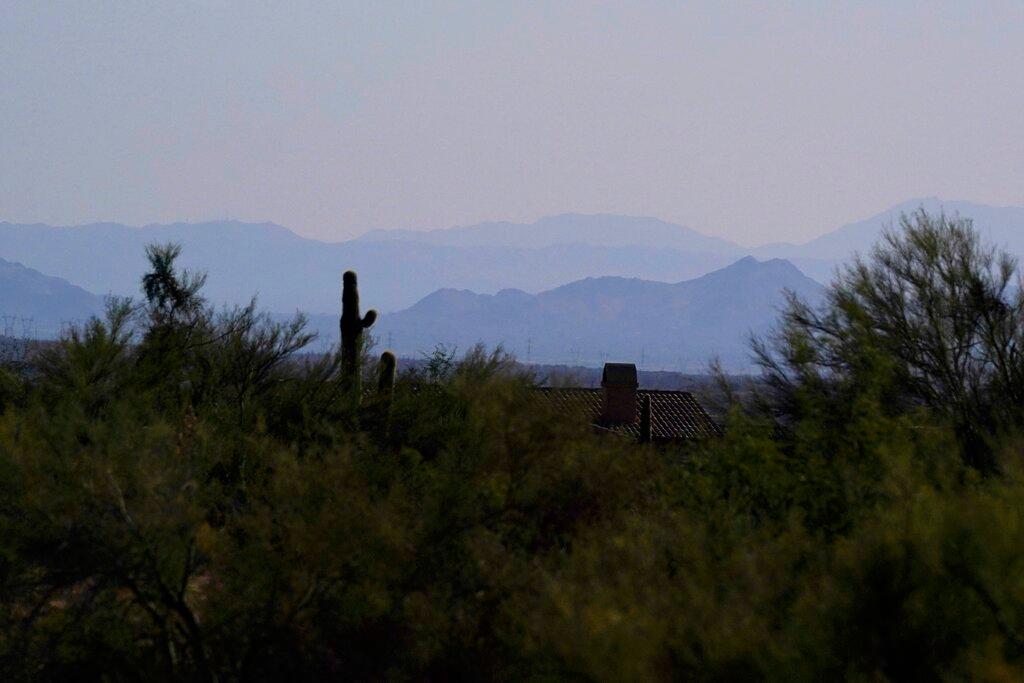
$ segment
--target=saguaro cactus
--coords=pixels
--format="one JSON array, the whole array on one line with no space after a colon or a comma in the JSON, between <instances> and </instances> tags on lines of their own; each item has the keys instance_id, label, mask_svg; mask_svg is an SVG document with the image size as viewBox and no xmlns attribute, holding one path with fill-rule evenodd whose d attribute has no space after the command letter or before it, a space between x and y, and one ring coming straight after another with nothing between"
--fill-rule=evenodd
<instances>
[{"instance_id":1,"label":"saguaro cactus","mask_svg":"<svg viewBox=\"0 0 1024 683\"><path fill-rule=\"evenodd\" d=\"M364 330L368 329L375 322L377 315L376 311L371 308L364 316L360 316L360 307L356 273L350 270L345 272L343 276L342 313L340 320L341 346L341 360L342 372L349 384L358 394L360 379L359 357L361 336Z\"/></svg>"},{"instance_id":2,"label":"saguaro cactus","mask_svg":"<svg viewBox=\"0 0 1024 683\"><path fill-rule=\"evenodd\" d=\"M395 385L397 369L397 363L396 356L390 351L385 351L381 356L379 364L378 379L378 393L386 400L390 400Z\"/></svg>"}]
</instances>

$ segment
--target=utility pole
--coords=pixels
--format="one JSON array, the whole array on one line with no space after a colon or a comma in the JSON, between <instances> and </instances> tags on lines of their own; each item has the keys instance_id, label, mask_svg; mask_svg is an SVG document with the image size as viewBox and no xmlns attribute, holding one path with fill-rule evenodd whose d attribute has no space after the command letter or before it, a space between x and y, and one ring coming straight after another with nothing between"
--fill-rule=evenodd
<instances>
[{"instance_id":1,"label":"utility pole","mask_svg":"<svg viewBox=\"0 0 1024 683\"><path fill-rule=\"evenodd\" d=\"M532 336L527 341L527 346L526 359L528 363L531 360L532 352Z\"/></svg>"}]
</instances>

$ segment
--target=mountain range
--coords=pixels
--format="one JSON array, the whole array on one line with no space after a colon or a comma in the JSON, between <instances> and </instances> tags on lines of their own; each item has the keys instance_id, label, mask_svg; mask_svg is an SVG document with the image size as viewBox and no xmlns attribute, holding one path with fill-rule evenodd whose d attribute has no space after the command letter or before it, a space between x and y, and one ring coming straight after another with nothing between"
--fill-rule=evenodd
<instances>
[{"instance_id":1,"label":"mountain range","mask_svg":"<svg viewBox=\"0 0 1024 683\"><path fill-rule=\"evenodd\" d=\"M759 327L774 314L780 288L812 289L795 272L826 283L835 267L856 252L866 252L884 227L897 222L900 214L922 208L970 217L986 238L1016 254L1024 254L1024 209L926 198L911 200L802 244L777 243L748 248L655 218L597 214L563 214L524 224L496 222L436 230L375 230L345 242L327 242L305 238L273 223L247 224L233 221L136 226L105 223L69 227L0 223L0 257L9 261L0 274L1 314L33 317L51 328L62 320L85 317L98 309L99 294L138 295L146 244L171 241L183 244L182 266L209 273L205 294L215 304L242 304L256 294L261 308L282 316L305 310L329 338L335 338L341 271L351 268L359 271L363 302L386 313L376 329L385 342L388 336L400 350L424 351L441 341L463 347L476 341L503 342L521 355L555 363L578 357L593 361L604 354L637 353L673 367L690 364L694 355L710 350L733 354L728 335ZM758 261L736 261L750 255L767 261L760 292L729 280ZM639 307L634 317L599 318L614 307ZM659 316L678 316L684 327L659 336L659 329L676 322ZM47 303L42 291L60 292L65 304ZM559 301L570 318L547 317ZM728 299L731 291L744 291L750 305ZM518 327L503 326L502 316L525 321ZM674 337L675 351L661 349L662 340ZM657 309L657 299L665 297L675 308ZM26 279L36 278L39 287L26 289Z\"/></svg>"},{"instance_id":2,"label":"mountain range","mask_svg":"<svg viewBox=\"0 0 1024 683\"><path fill-rule=\"evenodd\" d=\"M610 214L582 214L567 213L542 218L532 223L491 222L433 230L372 230L357 239L361 241L409 241L427 244L457 247L504 247L530 249L569 244L584 244L607 247L641 247L672 250L682 252L716 253L726 255L742 255L745 250L736 244L720 238L707 236L690 228L651 217L641 217Z\"/></svg>"},{"instance_id":3,"label":"mountain range","mask_svg":"<svg viewBox=\"0 0 1024 683\"><path fill-rule=\"evenodd\" d=\"M898 226L901 214L910 214L921 208L934 215L940 212L971 219L983 238L992 244L1000 247L1019 257L1024 257L1024 207L997 207L964 201L943 200L935 197L928 197L903 202L869 218L848 224L802 244L774 243L754 248L749 253L760 258L784 257L796 264L807 274L823 282L828 281L835 267L855 254L868 252L886 227Z\"/></svg>"},{"instance_id":4,"label":"mountain range","mask_svg":"<svg viewBox=\"0 0 1024 683\"><path fill-rule=\"evenodd\" d=\"M784 259L761 261L746 256L731 265L694 279L673 283L616 277L587 278L534 295L510 288L491 295L451 289L440 289L406 310L383 316L372 330L379 341L406 355L431 349L437 343L464 350L479 342L491 348L500 344L524 361L596 366L610 359L633 360L644 367L694 371L705 369L711 356L719 356L725 365L734 369L749 367L747 340L750 334L768 332L784 300L783 290L791 290L812 303L820 298L824 288Z\"/></svg>"},{"instance_id":5,"label":"mountain range","mask_svg":"<svg viewBox=\"0 0 1024 683\"><path fill-rule=\"evenodd\" d=\"M182 266L208 272L206 295L216 303L241 304L257 293L261 307L282 313L299 309L315 313L333 313L340 303L340 273L349 268L359 271L368 300L385 312L406 308L438 288L466 288L485 293L511 287L537 292L588 276L619 275L671 281L692 277L732 262L738 255L629 245L617 246L580 242L534 247L430 244L416 241L359 239L335 243L303 238L275 224L246 224L235 222L210 223L155 225L137 228L114 224L97 224L69 227L0 223L0 255L67 279L95 292L137 296L140 278L145 269L144 248L148 243L173 241L183 244Z\"/></svg>"},{"instance_id":6,"label":"mountain range","mask_svg":"<svg viewBox=\"0 0 1024 683\"><path fill-rule=\"evenodd\" d=\"M144 264L144 247L147 243L174 241L184 245L183 266L208 272L207 296L217 303L240 304L257 293L261 307L282 313L299 309L313 313L332 313L338 308L340 272L351 267L360 273L367 299L385 313L406 308L437 289L452 288L491 294L510 287L535 294L586 277L615 276L672 282L693 278L723 267L745 255L789 260L806 274L824 283L836 265L855 251L866 251L886 224L919 207L972 217L986 236L1016 253L1024 255L1024 209L927 198L912 200L803 244L774 244L748 248L655 218L594 214L561 214L526 224L488 223L437 230L373 230L351 241L327 242L304 238L279 225L231 222L183 223L137 227L106 223L69 227L0 223L0 255L100 294L136 295Z\"/></svg>"}]
</instances>

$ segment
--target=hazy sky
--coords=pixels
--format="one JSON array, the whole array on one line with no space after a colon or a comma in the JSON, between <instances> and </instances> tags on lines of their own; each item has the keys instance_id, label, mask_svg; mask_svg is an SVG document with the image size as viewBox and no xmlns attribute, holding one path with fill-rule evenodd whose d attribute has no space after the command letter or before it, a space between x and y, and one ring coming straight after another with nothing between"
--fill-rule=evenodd
<instances>
[{"instance_id":1,"label":"hazy sky","mask_svg":"<svg viewBox=\"0 0 1024 683\"><path fill-rule=\"evenodd\" d=\"M278 222L309 236L343 239L373 227L437 227L488 220L526 220L567 211L654 215L744 243L803 240L911 197L927 195L1024 206L1024 3L924 3L649 3L146 2L72 3L0 0L0 220L70 224L109 219L133 224L217 218Z\"/></svg>"}]
</instances>

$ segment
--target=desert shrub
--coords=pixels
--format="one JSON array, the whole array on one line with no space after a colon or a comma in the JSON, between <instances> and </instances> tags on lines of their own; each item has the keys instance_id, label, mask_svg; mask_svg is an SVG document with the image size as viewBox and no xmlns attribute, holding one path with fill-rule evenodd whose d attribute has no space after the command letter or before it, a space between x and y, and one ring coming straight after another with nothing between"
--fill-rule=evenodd
<instances>
[{"instance_id":1,"label":"desert shrub","mask_svg":"<svg viewBox=\"0 0 1024 683\"><path fill-rule=\"evenodd\" d=\"M985 471L994 469L995 438L1002 432L1021 428L1024 380L1024 290L1020 286L1017 260L1007 253L985 245L969 219L929 214L922 210L901 218L899 229L888 229L867 258L858 258L840 270L827 292L826 304L819 309L791 296L775 340L756 342L755 347L770 394L766 407L785 420L799 415L801 394L835 392L836 404L846 401L842 388L873 383L882 389L889 412L905 412L923 406L953 425L960 440L964 457L971 465Z\"/></svg>"},{"instance_id":2,"label":"desert shrub","mask_svg":"<svg viewBox=\"0 0 1024 683\"><path fill-rule=\"evenodd\" d=\"M752 402L732 405L722 439L657 447L602 436L535 399L534 379L499 350L473 349L459 359L442 349L423 370L401 373L386 404L371 391L354 401L336 354L307 355L303 320L276 324L251 307L217 312L201 300L201 278L176 273L173 248L151 250L145 302L112 301L105 319L92 320L37 356L33 368L0 374L0 671L6 680L80 679L161 680L397 679L792 680L1016 679L1024 676L1024 480L1011 410L978 422L991 466L979 467L977 443L964 436L965 415L985 415L998 380L977 381L978 407L926 401L905 353L872 320L865 302L833 313L858 343L824 341L790 312Z\"/></svg>"}]
</instances>

